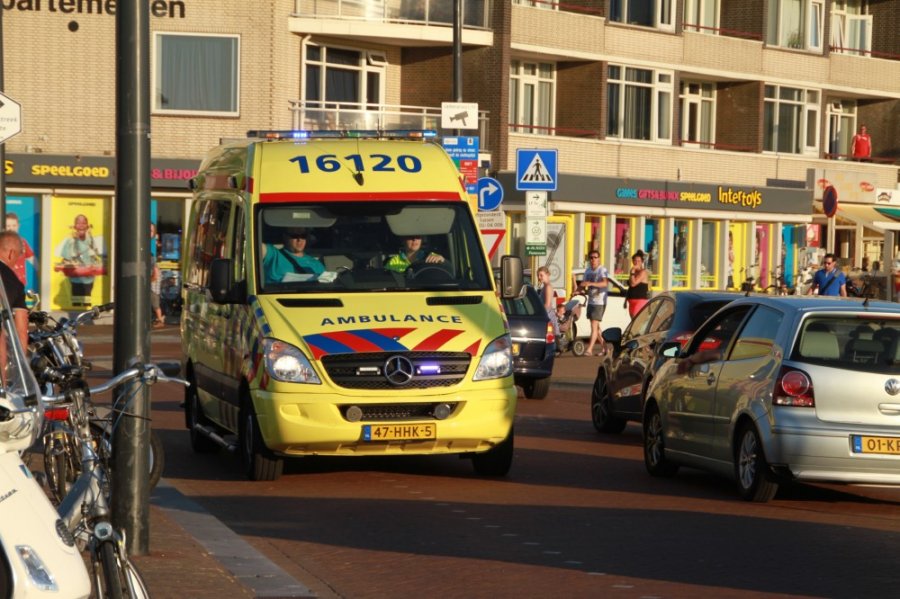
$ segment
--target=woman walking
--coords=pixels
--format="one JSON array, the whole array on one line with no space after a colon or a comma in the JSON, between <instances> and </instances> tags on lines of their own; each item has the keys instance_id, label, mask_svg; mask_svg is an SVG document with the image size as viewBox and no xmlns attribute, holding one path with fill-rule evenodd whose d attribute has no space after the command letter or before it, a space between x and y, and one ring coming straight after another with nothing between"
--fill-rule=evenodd
<instances>
[{"instance_id":1,"label":"woman walking","mask_svg":"<svg viewBox=\"0 0 900 599\"><path fill-rule=\"evenodd\" d=\"M649 297L649 272L644 266L644 253L639 249L632 257L632 266L628 281L629 286L626 295L626 300L630 317L633 318L648 301Z\"/></svg>"}]
</instances>

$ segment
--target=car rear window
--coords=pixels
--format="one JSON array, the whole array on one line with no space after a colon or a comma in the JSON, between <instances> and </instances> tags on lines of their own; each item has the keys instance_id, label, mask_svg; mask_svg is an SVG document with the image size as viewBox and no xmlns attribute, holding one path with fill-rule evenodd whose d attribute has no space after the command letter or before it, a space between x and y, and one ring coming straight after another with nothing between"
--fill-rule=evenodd
<instances>
[{"instance_id":1,"label":"car rear window","mask_svg":"<svg viewBox=\"0 0 900 599\"><path fill-rule=\"evenodd\" d=\"M502 302L504 310L508 315L525 316L530 316L546 312L545 311L537 293L533 288L529 288L521 298L515 299L503 299Z\"/></svg>"},{"instance_id":2,"label":"car rear window","mask_svg":"<svg viewBox=\"0 0 900 599\"><path fill-rule=\"evenodd\" d=\"M860 318L852 317L809 317L803 323L792 353L792 359L860 371L880 373L896 373L900 362L900 319L892 318Z\"/></svg>"},{"instance_id":3,"label":"car rear window","mask_svg":"<svg viewBox=\"0 0 900 599\"><path fill-rule=\"evenodd\" d=\"M689 311L692 324L694 329L698 328L700 324L704 322L713 314L726 304L730 303L731 300L711 300L697 303Z\"/></svg>"}]
</instances>

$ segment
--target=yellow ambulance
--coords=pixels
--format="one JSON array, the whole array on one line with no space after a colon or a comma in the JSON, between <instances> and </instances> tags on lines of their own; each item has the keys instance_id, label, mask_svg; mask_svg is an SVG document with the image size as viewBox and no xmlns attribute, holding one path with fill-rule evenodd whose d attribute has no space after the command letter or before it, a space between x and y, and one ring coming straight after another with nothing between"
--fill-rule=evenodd
<instances>
[{"instance_id":1,"label":"yellow ambulance","mask_svg":"<svg viewBox=\"0 0 900 599\"><path fill-rule=\"evenodd\" d=\"M287 132L250 132L249 139L220 145L209 152L191 184L194 194L183 249L184 310L181 324L185 374L192 383L185 397L185 417L194 452L211 452L223 446L238 450L248 478L268 481L280 477L284 458L313 455L354 456L444 454L471 456L477 473L504 476L511 467L516 396L512 375L512 343L497 295L516 296L522 284L521 261L506 255L498 292L457 168L429 132Z\"/></svg>"}]
</instances>

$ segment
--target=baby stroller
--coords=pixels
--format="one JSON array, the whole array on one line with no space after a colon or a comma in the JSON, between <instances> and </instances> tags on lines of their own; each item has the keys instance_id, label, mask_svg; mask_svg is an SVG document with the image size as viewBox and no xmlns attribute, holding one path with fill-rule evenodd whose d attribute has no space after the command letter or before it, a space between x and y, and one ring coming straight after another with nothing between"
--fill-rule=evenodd
<instances>
[{"instance_id":1,"label":"baby stroller","mask_svg":"<svg viewBox=\"0 0 900 599\"><path fill-rule=\"evenodd\" d=\"M564 305L564 314L558 318L559 330L559 335L557 338L557 355L564 353L571 349L575 355L580 356L584 354L586 349L586 344L584 339L577 338L577 333L575 323L577 321L586 302L586 295L582 292L576 292Z\"/></svg>"}]
</instances>

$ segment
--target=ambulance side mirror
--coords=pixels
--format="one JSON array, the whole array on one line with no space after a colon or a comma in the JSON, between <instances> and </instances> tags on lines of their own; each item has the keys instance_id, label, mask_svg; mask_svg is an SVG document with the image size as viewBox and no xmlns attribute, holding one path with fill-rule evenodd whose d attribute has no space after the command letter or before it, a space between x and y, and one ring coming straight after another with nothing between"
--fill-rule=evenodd
<instances>
[{"instance_id":1,"label":"ambulance side mirror","mask_svg":"<svg viewBox=\"0 0 900 599\"><path fill-rule=\"evenodd\" d=\"M235 284L232 279L233 266L231 259L213 259L210 265L210 274L208 287L212 300L217 303L228 304L244 303L246 300L246 285L243 281Z\"/></svg>"},{"instance_id":2,"label":"ambulance side mirror","mask_svg":"<svg viewBox=\"0 0 900 599\"><path fill-rule=\"evenodd\" d=\"M521 258L511 255L505 255L501 259L500 295L502 299L514 299L522 296L524 291L523 272L523 268Z\"/></svg>"}]
</instances>

